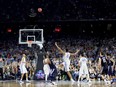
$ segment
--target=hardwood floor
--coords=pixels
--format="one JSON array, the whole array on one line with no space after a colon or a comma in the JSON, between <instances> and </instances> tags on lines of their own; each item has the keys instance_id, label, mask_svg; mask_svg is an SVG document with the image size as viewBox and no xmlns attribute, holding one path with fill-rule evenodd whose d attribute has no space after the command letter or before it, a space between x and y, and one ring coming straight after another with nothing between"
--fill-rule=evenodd
<instances>
[{"instance_id":1,"label":"hardwood floor","mask_svg":"<svg viewBox=\"0 0 116 87\"><path fill-rule=\"evenodd\" d=\"M10 81L6 80L8 81L0 81L0 87L116 87L116 84L111 84L113 85L109 84L105 84L105 83L101 81L102 82L94 82L88 83L82 82L79 84L76 82L73 83L69 81L56 81L57 85L58 86L54 85L50 85L49 83L45 83L44 81L32 81L29 83L23 82L25 83L19 83L19 81L9 80Z\"/></svg>"}]
</instances>

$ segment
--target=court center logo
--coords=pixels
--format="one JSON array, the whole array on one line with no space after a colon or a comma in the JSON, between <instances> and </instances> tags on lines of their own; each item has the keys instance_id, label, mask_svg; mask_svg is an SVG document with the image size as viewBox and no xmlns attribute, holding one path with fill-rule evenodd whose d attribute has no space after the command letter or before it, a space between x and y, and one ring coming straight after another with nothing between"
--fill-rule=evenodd
<instances>
[{"instance_id":1,"label":"court center logo","mask_svg":"<svg viewBox=\"0 0 116 87\"><path fill-rule=\"evenodd\" d=\"M37 79L44 79L44 72L41 70L39 70L36 74Z\"/></svg>"}]
</instances>

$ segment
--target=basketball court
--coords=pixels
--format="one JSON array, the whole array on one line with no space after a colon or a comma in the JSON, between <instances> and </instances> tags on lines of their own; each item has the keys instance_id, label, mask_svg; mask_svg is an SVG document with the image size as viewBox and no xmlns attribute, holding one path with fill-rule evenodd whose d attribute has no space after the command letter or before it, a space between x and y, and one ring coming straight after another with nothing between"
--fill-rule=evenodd
<instances>
[{"instance_id":1,"label":"basketball court","mask_svg":"<svg viewBox=\"0 0 116 87\"><path fill-rule=\"evenodd\" d=\"M80 84L79 84L76 82L73 83L69 81L61 81L63 80L59 81L56 81L57 85L58 86L54 85L50 85L49 83L45 83L44 80L45 79L40 78L43 79L38 81L36 80L41 79L36 77L35 76L35 80L32 80L31 83L25 83L27 82L21 83L18 82L20 81L13 80L7 81L9 80L5 81L1 81L0 83L0 87L51 87L49 86L56 87L116 87L116 84L106 84L105 82L101 81L93 81L90 83L84 82L80 82ZM19 44L27 44L28 47L33 48L33 44L34 44L40 47L40 49L42 49L44 41L43 33L43 29L20 29L19 34ZM41 55L39 55L37 60L37 64L36 64L38 68L36 69L35 74L35 75L39 75L39 73L38 73L40 70L43 71L42 69L43 67L43 64L41 64L43 60L43 56ZM38 67L38 66L42 65L41 67Z\"/></svg>"},{"instance_id":2,"label":"basketball court","mask_svg":"<svg viewBox=\"0 0 116 87\"><path fill-rule=\"evenodd\" d=\"M102 81L98 82L97 81L95 82L88 83L84 82L86 83L82 82L80 84L76 83L78 82L72 83L69 81L57 81L55 82L59 85L56 86L52 85L48 85L50 84L43 82L45 81L31 81L31 83L22 83L22 84L15 80L11 80L7 81L0 81L0 87L116 87L116 84L111 84L113 85L107 84L106 84L103 82Z\"/></svg>"}]
</instances>

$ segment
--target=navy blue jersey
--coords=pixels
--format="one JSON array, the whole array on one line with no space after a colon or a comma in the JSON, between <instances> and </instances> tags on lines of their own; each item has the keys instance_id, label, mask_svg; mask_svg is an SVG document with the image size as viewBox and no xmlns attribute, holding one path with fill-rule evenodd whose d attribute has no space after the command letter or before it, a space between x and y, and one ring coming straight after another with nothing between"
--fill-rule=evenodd
<instances>
[{"instance_id":1,"label":"navy blue jersey","mask_svg":"<svg viewBox=\"0 0 116 87\"><path fill-rule=\"evenodd\" d=\"M108 66L113 66L113 62L109 59L107 62Z\"/></svg>"},{"instance_id":2,"label":"navy blue jersey","mask_svg":"<svg viewBox=\"0 0 116 87\"><path fill-rule=\"evenodd\" d=\"M52 69L56 69L56 67L52 61L53 60L50 60L51 64L49 64L51 70Z\"/></svg>"},{"instance_id":3,"label":"navy blue jersey","mask_svg":"<svg viewBox=\"0 0 116 87\"><path fill-rule=\"evenodd\" d=\"M101 57L101 65L104 67L108 66L107 65L107 61L106 57Z\"/></svg>"},{"instance_id":4,"label":"navy blue jersey","mask_svg":"<svg viewBox=\"0 0 116 87\"><path fill-rule=\"evenodd\" d=\"M52 61L51 59L50 62L51 60L51 64L49 64L51 72L50 70L50 72L49 79L50 77L51 81L56 80L57 73L57 69L53 62Z\"/></svg>"}]
</instances>

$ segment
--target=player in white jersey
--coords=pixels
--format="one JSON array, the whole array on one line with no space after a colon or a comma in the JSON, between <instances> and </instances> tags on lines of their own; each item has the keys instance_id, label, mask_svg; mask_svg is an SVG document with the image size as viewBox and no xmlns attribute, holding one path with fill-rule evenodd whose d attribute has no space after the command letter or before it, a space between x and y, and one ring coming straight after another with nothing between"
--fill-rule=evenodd
<instances>
[{"instance_id":1,"label":"player in white jersey","mask_svg":"<svg viewBox=\"0 0 116 87\"><path fill-rule=\"evenodd\" d=\"M65 71L67 72L67 74L72 82L74 82L74 81L71 74L70 73L70 68L69 70L70 64L70 59L69 59L71 55L75 55L80 51L78 50L74 53L70 53L67 48L66 51L64 51L58 46L56 42L55 43L55 44L58 49L63 55L63 59Z\"/></svg>"},{"instance_id":2,"label":"player in white jersey","mask_svg":"<svg viewBox=\"0 0 116 87\"><path fill-rule=\"evenodd\" d=\"M50 73L50 66L49 68L50 61L48 55L44 56L43 64L44 64L43 68L45 76L45 80L47 83L47 79Z\"/></svg>"},{"instance_id":3,"label":"player in white jersey","mask_svg":"<svg viewBox=\"0 0 116 87\"><path fill-rule=\"evenodd\" d=\"M53 60L50 60L48 51L47 53L44 57L43 64L44 64L43 68L45 76L45 80L47 84L48 83L47 85L52 85L50 86L54 85L58 85L54 82L53 83L53 79L54 81L57 74L57 70L55 66L52 61ZM47 82L47 80L49 77L50 82Z\"/></svg>"},{"instance_id":4,"label":"player in white jersey","mask_svg":"<svg viewBox=\"0 0 116 87\"><path fill-rule=\"evenodd\" d=\"M30 82L28 79L28 73L26 67L26 56L27 55L23 54L20 64L21 77L20 82L21 83L23 83L23 80L22 82L24 75L25 73L26 75L26 82Z\"/></svg>"},{"instance_id":5,"label":"player in white jersey","mask_svg":"<svg viewBox=\"0 0 116 87\"><path fill-rule=\"evenodd\" d=\"M90 83L89 73L87 65L88 61L85 54L84 54L80 55L79 65L80 67L79 73L78 84L80 80L82 80L83 77L86 77L87 81L89 81Z\"/></svg>"}]
</instances>

